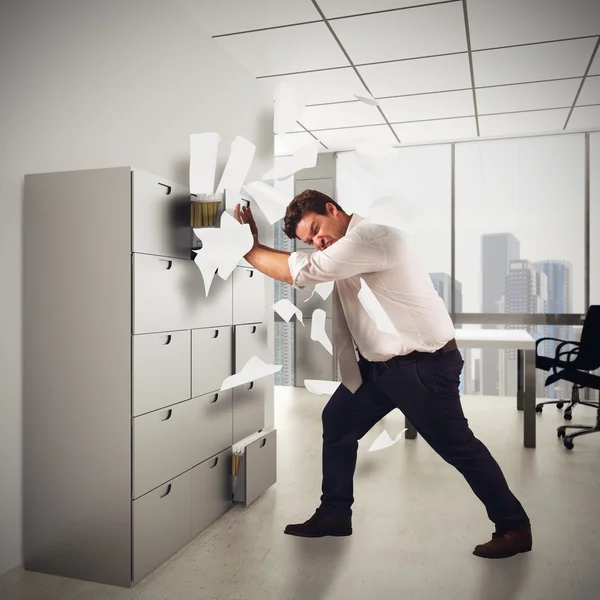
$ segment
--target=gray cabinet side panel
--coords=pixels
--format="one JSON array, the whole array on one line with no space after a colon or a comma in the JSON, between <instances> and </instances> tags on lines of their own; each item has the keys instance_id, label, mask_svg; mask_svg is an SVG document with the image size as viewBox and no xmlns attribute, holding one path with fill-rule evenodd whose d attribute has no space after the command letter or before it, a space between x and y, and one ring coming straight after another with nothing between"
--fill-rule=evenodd
<instances>
[{"instance_id":1,"label":"gray cabinet side panel","mask_svg":"<svg viewBox=\"0 0 600 600\"><path fill-rule=\"evenodd\" d=\"M131 170L127 168L95 170L25 176L24 225L24 555L25 568L70 577L126 586L131 584L131 285Z\"/></svg>"}]
</instances>

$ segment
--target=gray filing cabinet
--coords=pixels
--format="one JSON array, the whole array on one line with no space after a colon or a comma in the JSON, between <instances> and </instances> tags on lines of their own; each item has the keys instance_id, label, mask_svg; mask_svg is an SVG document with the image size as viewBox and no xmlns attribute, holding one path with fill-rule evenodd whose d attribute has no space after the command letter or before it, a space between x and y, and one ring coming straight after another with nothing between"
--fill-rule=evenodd
<instances>
[{"instance_id":1,"label":"gray filing cabinet","mask_svg":"<svg viewBox=\"0 0 600 600\"><path fill-rule=\"evenodd\" d=\"M31 175L25 177L24 229L26 242L24 252L24 553L26 569L123 586L135 584L208 527L232 506L232 444L265 427L264 397L273 385L272 377L220 393L221 381L241 368L249 356L258 355L268 363L263 275L241 262L227 281L215 276L208 297L191 251L190 196L187 187L135 169L117 168ZM264 444L248 456L252 495L257 496L275 481L275 443Z\"/></svg>"}]
</instances>

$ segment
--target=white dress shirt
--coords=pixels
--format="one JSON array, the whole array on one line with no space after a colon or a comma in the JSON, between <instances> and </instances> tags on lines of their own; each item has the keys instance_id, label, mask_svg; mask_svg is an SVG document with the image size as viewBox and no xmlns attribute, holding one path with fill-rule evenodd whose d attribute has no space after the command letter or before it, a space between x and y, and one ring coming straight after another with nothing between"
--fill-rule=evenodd
<instances>
[{"instance_id":1,"label":"white dress shirt","mask_svg":"<svg viewBox=\"0 0 600 600\"><path fill-rule=\"evenodd\" d=\"M434 352L455 337L454 325L442 300L435 289L426 269L398 230L384 226L372 224L354 213L344 236L326 249L312 253L292 252L288 261L294 287L303 290L322 282L335 281L350 333L360 353L369 361L383 361L398 355L405 355L413 351ZM360 277L368 285L395 327L397 334L379 331L357 296L361 288Z\"/></svg>"}]
</instances>

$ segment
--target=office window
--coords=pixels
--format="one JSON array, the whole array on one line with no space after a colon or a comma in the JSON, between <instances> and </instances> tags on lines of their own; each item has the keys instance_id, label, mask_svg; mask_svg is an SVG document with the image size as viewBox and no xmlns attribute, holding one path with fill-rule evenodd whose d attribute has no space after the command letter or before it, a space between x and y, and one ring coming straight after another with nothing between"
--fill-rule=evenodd
<instances>
[{"instance_id":1,"label":"office window","mask_svg":"<svg viewBox=\"0 0 600 600\"><path fill-rule=\"evenodd\" d=\"M590 133L590 161L589 165L590 187L590 304L600 304L600 132Z\"/></svg>"}]
</instances>

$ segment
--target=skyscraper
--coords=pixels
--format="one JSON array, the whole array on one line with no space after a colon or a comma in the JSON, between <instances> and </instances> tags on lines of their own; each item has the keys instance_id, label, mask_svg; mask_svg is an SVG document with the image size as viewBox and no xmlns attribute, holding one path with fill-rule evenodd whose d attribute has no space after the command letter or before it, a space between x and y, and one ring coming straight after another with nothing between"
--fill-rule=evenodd
<instances>
[{"instance_id":1,"label":"skyscraper","mask_svg":"<svg viewBox=\"0 0 600 600\"><path fill-rule=\"evenodd\" d=\"M441 272L429 274L435 288L438 293L443 300L448 311L451 311L451 307L452 279L451 275ZM462 312L462 284L455 280L455 312Z\"/></svg>"},{"instance_id":2,"label":"skyscraper","mask_svg":"<svg viewBox=\"0 0 600 600\"><path fill-rule=\"evenodd\" d=\"M482 234L482 313L496 313L503 300L505 294L506 274L511 261L520 258L520 242L513 234L509 233ZM488 395L498 395L499 389L499 356L497 350L484 349L481 353L482 359L482 393Z\"/></svg>"}]
</instances>

